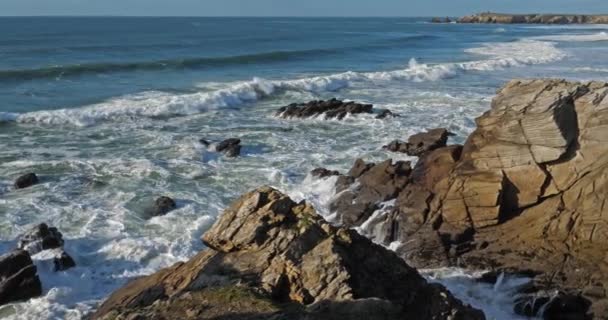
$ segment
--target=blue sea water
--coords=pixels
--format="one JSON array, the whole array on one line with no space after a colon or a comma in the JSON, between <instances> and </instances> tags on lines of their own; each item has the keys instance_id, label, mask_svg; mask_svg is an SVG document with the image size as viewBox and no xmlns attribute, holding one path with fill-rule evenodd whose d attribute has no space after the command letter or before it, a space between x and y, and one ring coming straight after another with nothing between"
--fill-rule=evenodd
<instances>
[{"instance_id":1,"label":"blue sea water","mask_svg":"<svg viewBox=\"0 0 608 320\"><path fill-rule=\"evenodd\" d=\"M19 234L35 223L46 222L59 228L65 234L67 251L76 259L78 267L62 273L52 273L49 259L43 255L35 257L44 284L44 297L0 308L0 319L81 319L112 291L130 279L186 259L204 247L199 239L221 211L237 196L264 183L274 186L296 198L311 201L322 214L329 214L326 204L333 194L330 181L314 181L306 173L319 166L345 171L358 156L373 162L389 158L412 159L380 150L383 144L428 128L445 127L457 134L451 142L461 143L475 127L474 118L489 108L494 91L511 78L556 77L577 80L608 80L608 26L592 25L556 26L431 24L422 18L40 18L0 18L0 253L10 249ZM345 121L305 120L284 120L273 117L274 110L286 104L330 97L360 101L403 114L399 119L375 120L373 116L349 117ZM491 319L510 319L516 317L510 311L511 287L475 285L466 270L435 270L430 277L447 285L461 298L485 310ZM243 156L236 159L219 158L198 142L202 138L214 141L236 136L244 140ZM178 209L165 216L148 219L141 212L159 194L177 198ZM12 181L20 174L31 171L40 174L42 184L23 190L12 190Z\"/></svg>"}]
</instances>

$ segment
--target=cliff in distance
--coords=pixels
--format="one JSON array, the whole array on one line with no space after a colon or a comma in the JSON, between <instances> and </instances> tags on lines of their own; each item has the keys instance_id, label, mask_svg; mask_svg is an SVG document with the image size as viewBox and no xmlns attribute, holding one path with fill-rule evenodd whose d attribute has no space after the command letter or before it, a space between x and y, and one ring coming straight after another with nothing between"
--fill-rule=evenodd
<instances>
[{"instance_id":1,"label":"cliff in distance","mask_svg":"<svg viewBox=\"0 0 608 320\"><path fill-rule=\"evenodd\" d=\"M486 12L463 17L457 20L458 23L487 23L510 24L608 24L608 15L586 15L564 14L505 14Z\"/></svg>"}]
</instances>

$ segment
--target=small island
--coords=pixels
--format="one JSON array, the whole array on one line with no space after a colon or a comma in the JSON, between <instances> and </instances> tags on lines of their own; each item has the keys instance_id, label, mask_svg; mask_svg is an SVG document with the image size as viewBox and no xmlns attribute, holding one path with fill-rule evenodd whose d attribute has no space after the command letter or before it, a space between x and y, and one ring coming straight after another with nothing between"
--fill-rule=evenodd
<instances>
[{"instance_id":1,"label":"small island","mask_svg":"<svg viewBox=\"0 0 608 320\"><path fill-rule=\"evenodd\" d=\"M509 24L608 24L608 14L604 15L557 14L506 14L487 12L461 17L456 21L459 23L486 23Z\"/></svg>"}]
</instances>

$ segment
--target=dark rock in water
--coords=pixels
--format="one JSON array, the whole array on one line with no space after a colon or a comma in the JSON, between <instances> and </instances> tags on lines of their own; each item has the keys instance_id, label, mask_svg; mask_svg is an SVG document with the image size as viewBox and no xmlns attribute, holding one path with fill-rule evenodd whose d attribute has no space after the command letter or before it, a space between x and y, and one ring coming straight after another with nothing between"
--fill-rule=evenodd
<instances>
[{"instance_id":1,"label":"dark rock in water","mask_svg":"<svg viewBox=\"0 0 608 320\"><path fill-rule=\"evenodd\" d=\"M54 227L48 227L48 224L43 223L34 227L21 236L18 243L18 248L21 249L26 250L31 254L35 254L44 250L63 247L64 242L62 234Z\"/></svg>"},{"instance_id":2,"label":"dark rock in water","mask_svg":"<svg viewBox=\"0 0 608 320\"><path fill-rule=\"evenodd\" d=\"M376 117L376 119L384 119L388 117L399 117L399 115L387 109L380 109Z\"/></svg>"},{"instance_id":3,"label":"dark rock in water","mask_svg":"<svg viewBox=\"0 0 608 320\"><path fill-rule=\"evenodd\" d=\"M361 104L353 102L345 102L334 98L326 101L311 101L307 103L297 104L291 104L281 108L276 112L276 116L284 118L305 118L323 115L327 118L335 118L341 120L349 114L360 114L365 113L369 114L373 113L373 106L370 104Z\"/></svg>"},{"instance_id":4,"label":"dark rock in water","mask_svg":"<svg viewBox=\"0 0 608 320\"><path fill-rule=\"evenodd\" d=\"M547 305L542 315L543 319L548 320L564 319L573 320L591 320L592 318L588 313L591 302L580 295L566 294L560 294L553 298Z\"/></svg>"},{"instance_id":5,"label":"dark rock in water","mask_svg":"<svg viewBox=\"0 0 608 320\"><path fill-rule=\"evenodd\" d=\"M434 320L445 319L478 320L485 319L483 313L457 300L441 285L429 283L414 269L392 252L349 229L335 227L323 220L310 204L303 202L297 203L278 191L268 187L262 187L243 196L226 209L202 239L208 248L186 262L182 262L151 275L138 278L113 293L98 309L91 319L211 319L256 319L322 320L339 319L395 320L406 319Z\"/></svg>"},{"instance_id":6,"label":"dark rock in water","mask_svg":"<svg viewBox=\"0 0 608 320\"><path fill-rule=\"evenodd\" d=\"M76 264L72 257L69 255L64 251L63 250L60 254L53 259L54 267L54 271L64 271L76 266Z\"/></svg>"},{"instance_id":7,"label":"dark rock in water","mask_svg":"<svg viewBox=\"0 0 608 320\"><path fill-rule=\"evenodd\" d=\"M0 256L0 306L12 302L25 300L42 295L42 286L39 278L37 274L37 269L32 260L28 252L24 250L16 250Z\"/></svg>"},{"instance_id":8,"label":"dark rock in water","mask_svg":"<svg viewBox=\"0 0 608 320\"><path fill-rule=\"evenodd\" d=\"M153 207L150 213L153 216L161 216L166 214L172 210L176 208L176 204L174 200L171 198L166 196L162 196L156 199Z\"/></svg>"},{"instance_id":9,"label":"dark rock in water","mask_svg":"<svg viewBox=\"0 0 608 320\"><path fill-rule=\"evenodd\" d=\"M435 18L432 18L431 22L434 23L442 23L442 19L438 17L433 17Z\"/></svg>"},{"instance_id":10,"label":"dark rock in water","mask_svg":"<svg viewBox=\"0 0 608 320\"><path fill-rule=\"evenodd\" d=\"M223 141L216 145L216 150L217 152L221 152L228 157L236 157L240 155L241 147L240 142L241 144L241 140L237 138L231 138Z\"/></svg>"},{"instance_id":11,"label":"dark rock in water","mask_svg":"<svg viewBox=\"0 0 608 320\"><path fill-rule=\"evenodd\" d=\"M447 140L451 133L444 128L430 130L424 133L420 133L410 136L407 143L396 139L387 145L383 146L384 149L395 152L400 152L405 153L411 156L420 156L430 151L446 146Z\"/></svg>"},{"instance_id":12,"label":"dark rock in water","mask_svg":"<svg viewBox=\"0 0 608 320\"><path fill-rule=\"evenodd\" d=\"M35 173L27 173L17 178L13 186L17 189L21 189L29 187L34 185L38 183L40 181L39 180Z\"/></svg>"},{"instance_id":13,"label":"dark rock in water","mask_svg":"<svg viewBox=\"0 0 608 320\"><path fill-rule=\"evenodd\" d=\"M211 145L210 144L210 142L205 139L199 139L199 141L202 145L207 146Z\"/></svg>"},{"instance_id":14,"label":"dark rock in water","mask_svg":"<svg viewBox=\"0 0 608 320\"><path fill-rule=\"evenodd\" d=\"M311 175L318 178L324 178L326 177L339 175L341 174L337 171L335 170L329 170L325 168L316 168L311 171Z\"/></svg>"}]
</instances>

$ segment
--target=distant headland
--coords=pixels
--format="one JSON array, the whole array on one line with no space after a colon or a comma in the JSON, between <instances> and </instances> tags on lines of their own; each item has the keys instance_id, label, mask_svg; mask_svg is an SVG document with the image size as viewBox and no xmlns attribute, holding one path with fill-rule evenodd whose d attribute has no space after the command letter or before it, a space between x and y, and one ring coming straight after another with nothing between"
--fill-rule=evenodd
<instances>
[{"instance_id":1,"label":"distant headland","mask_svg":"<svg viewBox=\"0 0 608 320\"><path fill-rule=\"evenodd\" d=\"M509 24L608 24L608 14L602 15L561 14L506 14L487 12L461 17L455 21L458 23L486 23ZM431 22L446 22L446 20L435 18Z\"/></svg>"}]
</instances>

